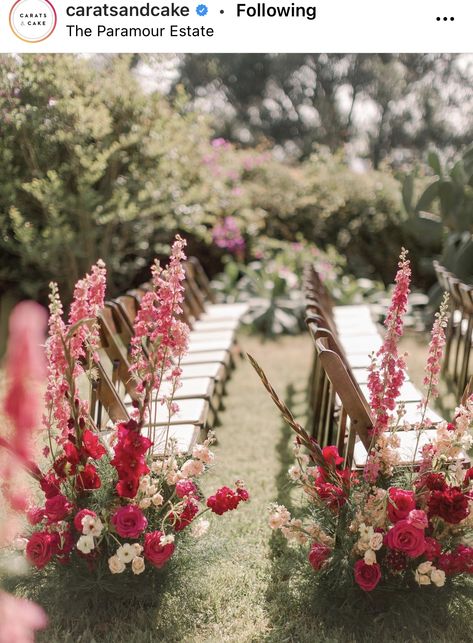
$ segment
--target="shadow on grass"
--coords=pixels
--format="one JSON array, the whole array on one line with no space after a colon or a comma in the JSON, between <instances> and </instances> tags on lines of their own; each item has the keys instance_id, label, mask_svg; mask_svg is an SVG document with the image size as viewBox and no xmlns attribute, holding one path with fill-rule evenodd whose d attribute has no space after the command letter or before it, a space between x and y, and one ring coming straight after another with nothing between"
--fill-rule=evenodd
<instances>
[{"instance_id":1,"label":"shadow on grass","mask_svg":"<svg viewBox=\"0 0 473 643\"><path fill-rule=\"evenodd\" d=\"M318 580L307 561L307 547L290 546L280 532L276 530L270 538L270 576L265 596L267 613L271 628L264 638L267 643L371 643L375 642L413 643L467 643L473 641L472 621L473 613L473 583L464 583L442 589L424 588L406 592L379 591L374 594L367 594L355 588L345 592L338 584L338 578L332 578L332 586L318 584ZM292 449L292 431L284 422L280 429L280 438L276 448L280 465L276 479L277 491L275 502L286 506L294 517L299 517L300 513L295 505L287 473L289 467L294 463ZM294 389L290 387L286 390L286 404L293 409Z\"/></svg>"}]
</instances>

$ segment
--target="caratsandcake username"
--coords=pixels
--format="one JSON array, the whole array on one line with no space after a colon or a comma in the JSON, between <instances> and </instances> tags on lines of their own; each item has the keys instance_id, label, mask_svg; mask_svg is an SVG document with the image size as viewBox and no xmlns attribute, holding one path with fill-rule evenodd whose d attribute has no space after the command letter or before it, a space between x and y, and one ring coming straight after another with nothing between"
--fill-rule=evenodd
<instances>
[{"instance_id":1,"label":"caratsandcake username","mask_svg":"<svg viewBox=\"0 0 473 643\"><path fill-rule=\"evenodd\" d=\"M66 16L73 18L154 18L173 18L188 17L192 13L189 5L183 5L173 2L161 5L147 2L139 6L130 4L121 6L108 4L66 6ZM316 7L299 4L292 2L277 4L272 4L264 2L251 3L239 2L236 6L236 17L249 18L301 18L311 20L316 19ZM151 24L150 28L155 27Z\"/></svg>"}]
</instances>

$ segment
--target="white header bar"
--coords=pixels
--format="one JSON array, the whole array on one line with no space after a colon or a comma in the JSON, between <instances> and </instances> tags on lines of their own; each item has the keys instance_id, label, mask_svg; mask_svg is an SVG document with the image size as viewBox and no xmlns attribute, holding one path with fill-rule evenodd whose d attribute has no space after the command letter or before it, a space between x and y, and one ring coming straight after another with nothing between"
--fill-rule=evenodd
<instances>
[{"instance_id":1,"label":"white header bar","mask_svg":"<svg viewBox=\"0 0 473 643\"><path fill-rule=\"evenodd\" d=\"M451 1L401 0L390 2L379 0L194 0L158 1L150 0L2 0L0 7L0 52L72 52L89 53L110 52L249 53L358 52L362 53L401 52L473 52L473 2L455 0Z\"/></svg>"}]
</instances>

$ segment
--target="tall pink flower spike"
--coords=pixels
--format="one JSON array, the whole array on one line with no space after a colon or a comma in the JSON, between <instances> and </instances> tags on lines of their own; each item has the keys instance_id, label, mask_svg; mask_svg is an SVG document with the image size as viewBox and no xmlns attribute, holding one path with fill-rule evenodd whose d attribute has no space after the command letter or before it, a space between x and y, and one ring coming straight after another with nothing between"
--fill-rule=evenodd
<instances>
[{"instance_id":1,"label":"tall pink flower spike","mask_svg":"<svg viewBox=\"0 0 473 643\"><path fill-rule=\"evenodd\" d=\"M143 296L140 308L135 319L131 353L132 357L131 369L138 381L137 389L141 396L140 420L144 421L144 415L152 390L158 394L164 378L170 379L172 392L178 387L181 370L180 361L187 350L189 330L188 326L177 318L182 312L182 303L184 299L184 285L185 273L182 263L186 258L184 251L187 242L177 235L172 247L171 257L167 268L163 270L157 262L152 269L152 278L153 288ZM173 405L173 412L177 408Z\"/></svg>"},{"instance_id":2,"label":"tall pink flower spike","mask_svg":"<svg viewBox=\"0 0 473 643\"><path fill-rule=\"evenodd\" d=\"M396 407L396 401L405 378L406 358L398 353L398 343L403 334L404 326L404 316L407 309L411 272L410 263L407 257L407 251L403 249L399 258L398 269L395 280L396 284L393 293L390 306L385 320L386 332L383 343L371 365L368 380L368 386L370 393L370 404L374 417L373 433L377 435L386 430L388 426L390 414Z\"/></svg>"},{"instance_id":3,"label":"tall pink flower spike","mask_svg":"<svg viewBox=\"0 0 473 643\"><path fill-rule=\"evenodd\" d=\"M49 428L52 422L63 438L67 437L71 401L65 396L69 389L68 374L75 379L83 370L81 363L87 352L93 352L95 361L99 358L94 354L99 340L99 332L96 320L97 314L104 304L106 281L106 270L104 262L99 260L87 275L76 284L67 325L63 320L63 309L56 284L51 284L49 330L49 336L45 346L48 364L48 384L45 398L49 415L44 417L44 425ZM65 342L70 353L68 362L65 350ZM90 320L88 324L82 323L86 320Z\"/></svg>"}]
</instances>

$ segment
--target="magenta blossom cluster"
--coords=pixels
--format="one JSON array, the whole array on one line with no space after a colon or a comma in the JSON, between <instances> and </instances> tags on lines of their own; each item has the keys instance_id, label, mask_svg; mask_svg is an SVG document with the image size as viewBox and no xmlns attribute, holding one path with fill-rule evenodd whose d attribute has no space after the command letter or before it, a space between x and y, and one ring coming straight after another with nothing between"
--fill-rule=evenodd
<instances>
[{"instance_id":1,"label":"magenta blossom cluster","mask_svg":"<svg viewBox=\"0 0 473 643\"><path fill-rule=\"evenodd\" d=\"M226 250L232 254L238 255L243 253L245 249L245 241L241 233L235 218L231 216L226 216L221 223L215 225L212 231L213 242L220 248Z\"/></svg>"}]
</instances>

